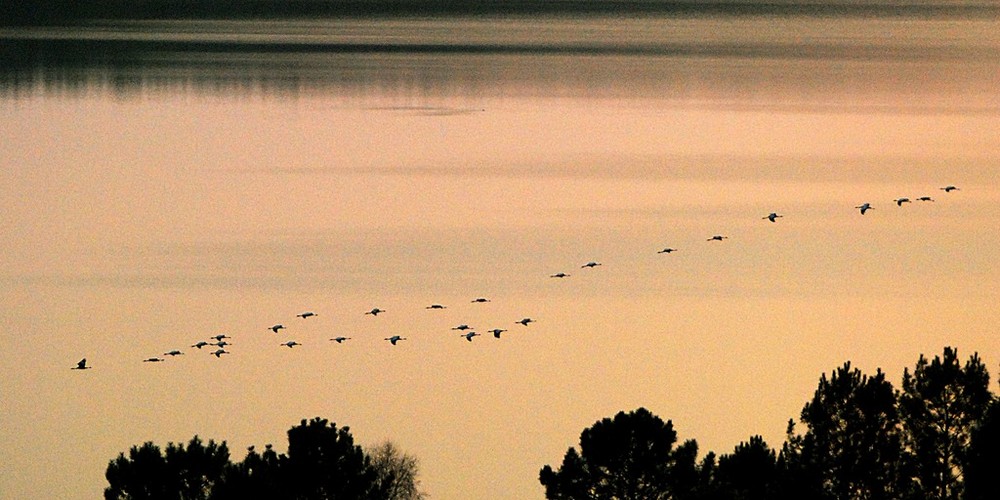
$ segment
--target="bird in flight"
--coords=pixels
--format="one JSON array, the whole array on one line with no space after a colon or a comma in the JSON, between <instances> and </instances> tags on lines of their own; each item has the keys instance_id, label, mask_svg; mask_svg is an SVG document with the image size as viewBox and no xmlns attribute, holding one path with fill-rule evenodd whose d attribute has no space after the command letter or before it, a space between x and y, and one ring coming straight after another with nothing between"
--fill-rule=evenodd
<instances>
[{"instance_id":1,"label":"bird in flight","mask_svg":"<svg viewBox=\"0 0 1000 500\"><path fill-rule=\"evenodd\" d=\"M229 354L229 352L221 348L211 353L213 355L217 357L217 358L221 358L221 355L225 354Z\"/></svg>"},{"instance_id":2,"label":"bird in flight","mask_svg":"<svg viewBox=\"0 0 1000 500\"><path fill-rule=\"evenodd\" d=\"M428 306L424 309L445 309L446 307L440 304L432 304Z\"/></svg>"},{"instance_id":3,"label":"bird in flight","mask_svg":"<svg viewBox=\"0 0 1000 500\"><path fill-rule=\"evenodd\" d=\"M317 316L317 314L313 312L309 311L305 312L295 315L300 318L305 319L310 317Z\"/></svg>"},{"instance_id":4,"label":"bird in flight","mask_svg":"<svg viewBox=\"0 0 1000 500\"><path fill-rule=\"evenodd\" d=\"M948 193L955 190L959 190L959 188L953 185L949 185L944 187L938 188Z\"/></svg>"},{"instance_id":5,"label":"bird in flight","mask_svg":"<svg viewBox=\"0 0 1000 500\"><path fill-rule=\"evenodd\" d=\"M903 197L893 200L897 205L901 207L903 203L911 203L911 199L904 197Z\"/></svg>"},{"instance_id":6,"label":"bird in flight","mask_svg":"<svg viewBox=\"0 0 1000 500\"><path fill-rule=\"evenodd\" d=\"M183 355L183 352L182 352L178 350L172 350L163 354L166 356L172 356Z\"/></svg>"},{"instance_id":7,"label":"bird in flight","mask_svg":"<svg viewBox=\"0 0 1000 500\"><path fill-rule=\"evenodd\" d=\"M489 330L490 334L491 332L495 338L499 339L501 335L501 333L506 331L508 330L502 329L497 328L495 329Z\"/></svg>"},{"instance_id":8,"label":"bird in flight","mask_svg":"<svg viewBox=\"0 0 1000 500\"><path fill-rule=\"evenodd\" d=\"M230 337L224 334L219 334L212 337L210 337L214 339L217 341L221 341Z\"/></svg>"},{"instance_id":9,"label":"bird in flight","mask_svg":"<svg viewBox=\"0 0 1000 500\"><path fill-rule=\"evenodd\" d=\"M142 361L144 362L162 362L165 360L164 359L156 357L151 357L144 360Z\"/></svg>"},{"instance_id":10,"label":"bird in flight","mask_svg":"<svg viewBox=\"0 0 1000 500\"><path fill-rule=\"evenodd\" d=\"M364 314L369 315L376 316L379 314L385 312L385 310L382 310L378 308L374 308Z\"/></svg>"},{"instance_id":11,"label":"bird in flight","mask_svg":"<svg viewBox=\"0 0 1000 500\"><path fill-rule=\"evenodd\" d=\"M783 216L773 212L768 215L762 218L762 219L766 219L773 223L774 222L775 222L777 217L778 218L784 217Z\"/></svg>"},{"instance_id":12,"label":"bird in flight","mask_svg":"<svg viewBox=\"0 0 1000 500\"><path fill-rule=\"evenodd\" d=\"M292 348L296 346L303 345L293 340L292 341L288 341L279 345L284 346L285 346L289 348Z\"/></svg>"},{"instance_id":13,"label":"bird in flight","mask_svg":"<svg viewBox=\"0 0 1000 500\"><path fill-rule=\"evenodd\" d=\"M568 277L571 275L561 272L549 276L552 278L563 278Z\"/></svg>"},{"instance_id":14,"label":"bird in flight","mask_svg":"<svg viewBox=\"0 0 1000 500\"><path fill-rule=\"evenodd\" d=\"M925 196L917 198L917 201L929 201L933 202L934 201L931 197L927 196Z\"/></svg>"},{"instance_id":15,"label":"bird in flight","mask_svg":"<svg viewBox=\"0 0 1000 500\"><path fill-rule=\"evenodd\" d=\"M593 268L601 265L603 264L593 261L591 261L580 267L583 268Z\"/></svg>"},{"instance_id":16,"label":"bird in flight","mask_svg":"<svg viewBox=\"0 0 1000 500\"><path fill-rule=\"evenodd\" d=\"M76 366L71 368L71 369L76 370L81 370L89 369L93 368L90 366L86 366L86 358L83 358L78 362Z\"/></svg>"},{"instance_id":17,"label":"bird in flight","mask_svg":"<svg viewBox=\"0 0 1000 500\"><path fill-rule=\"evenodd\" d=\"M535 320L526 317L516 322L525 326L528 326L529 323L535 322Z\"/></svg>"},{"instance_id":18,"label":"bird in flight","mask_svg":"<svg viewBox=\"0 0 1000 500\"><path fill-rule=\"evenodd\" d=\"M200 341L195 344L191 345L191 347L194 347L200 349L205 346L210 345L209 342L204 341Z\"/></svg>"},{"instance_id":19,"label":"bird in flight","mask_svg":"<svg viewBox=\"0 0 1000 500\"><path fill-rule=\"evenodd\" d=\"M394 335L394 336L383 339L389 341L392 345L396 345L398 341L404 340L408 340L407 339L398 335Z\"/></svg>"},{"instance_id":20,"label":"bird in flight","mask_svg":"<svg viewBox=\"0 0 1000 500\"><path fill-rule=\"evenodd\" d=\"M667 247L657 252L659 254L664 253L668 254L677 251L677 249L671 247Z\"/></svg>"},{"instance_id":21,"label":"bird in flight","mask_svg":"<svg viewBox=\"0 0 1000 500\"><path fill-rule=\"evenodd\" d=\"M863 215L869 210L873 209L873 207L867 202L854 208L859 209L861 214Z\"/></svg>"},{"instance_id":22,"label":"bird in flight","mask_svg":"<svg viewBox=\"0 0 1000 500\"><path fill-rule=\"evenodd\" d=\"M277 333L279 329L283 329L287 328L283 325L281 324L276 324L269 328L271 330L275 333Z\"/></svg>"},{"instance_id":23,"label":"bird in flight","mask_svg":"<svg viewBox=\"0 0 1000 500\"><path fill-rule=\"evenodd\" d=\"M462 324L455 327L451 328L453 330L457 330L462 331L471 329L472 328L468 325L466 324Z\"/></svg>"},{"instance_id":24,"label":"bird in flight","mask_svg":"<svg viewBox=\"0 0 1000 500\"><path fill-rule=\"evenodd\" d=\"M338 343L338 344L350 339L352 338L340 336L339 337L333 338L329 340L334 341Z\"/></svg>"},{"instance_id":25,"label":"bird in flight","mask_svg":"<svg viewBox=\"0 0 1000 500\"><path fill-rule=\"evenodd\" d=\"M462 334L459 336L465 337L467 341L472 342L474 336L480 336L481 335L475 332L467 332L469 333Z\"/></svg>"},{"instance_id":26,"label":"bird in flight","mask_svg":"<svg viewBox=\"0 0 1000 500\"><path fill-rule=\"evenodd\" d=\"M482 297L480 297L470 301L473 303L483 303L490 302L490 300Z\"/></svg>"},{"instance_id":27,"label":"bird in flight","mask_svg":"<svg viewBox=\"0 0 1000 500\"><path fill-rule=\"evenodd\" d=\"M708 241L723 241L724 239L728 239L728 237L726 236L719 235L715 235L705 240Z\"/></svg>"},{"instance_id":28,"label":"bird in flight","mask_svg":"<svg viewBox=\"0 0 1000 500\"><path fill-rule=\"evenodd\" d=\"M232 345L232 344L223 340L213 343L209 344L222 348L223 348L228 345Z\"/></svg>"}]
</instances>

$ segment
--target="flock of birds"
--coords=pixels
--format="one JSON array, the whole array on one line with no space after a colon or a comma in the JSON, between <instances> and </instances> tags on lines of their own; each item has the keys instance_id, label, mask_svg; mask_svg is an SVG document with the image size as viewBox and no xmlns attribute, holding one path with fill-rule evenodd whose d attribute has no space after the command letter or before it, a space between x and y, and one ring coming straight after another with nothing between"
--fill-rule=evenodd
<instances>
[{"instance_id":1,"label":"flock of birds","mask_svg":"<svg viewBox=\"0 0 1000 500\"><path fill-rule=\"evenodd\" d=\"M199 341L189 347L201 350L207 347L215 347L208 353L218 358L231 353L224 348L232 344L226 340L232 338L223 334L218 334L206 340ZM483 336L467 324L460 324L450 329L460 332L459 336L469 342L478 336ZM157 356L146 358L142 362L155 363L165 362L168 357L184 355L183 351L174 349ZM393 335L382 339L394 346L408 338L398 335ZM71 370L86 370L94 367L87 364L87 358L82 358ZM874 208L871 203L866 202L854 207L863 215ZM773 212L761 218L773 223L784 215ZM494 328L486 331L498 339L508 329ZM892 201L899 207L912 202L909 197L900 197ZM304 320L318 316L316 312L306 311L295 316ZM583 269L591 269L603 265L596 261L590 261L579 267ZM377 307L363 313L374 317L387 311ZM276 334L286 328L283 324L279 323L266 328ZM294 340L289 340L277 345L290 348L303 345ZM514 323L526 326L536 321L531 317L525 317ZM729 236L721 235L714 235L705 240L710 242L727 240ZM351 337L338 336L328 340L341 344L351 339ZM938 188L947 193L959 190L954 184ZM678 248L666 247L656 253L661 254L668 254L678 251ZM424 309L436 310L447 309L443 304L431 304ZM478 297L470 302L479 304L491 302L489 298ZM550 278L568 278L570 274L561 272L550 275ZM922 196L914 199L920 202L935 202L930 196Z\"/></svg>"}]
</instances>

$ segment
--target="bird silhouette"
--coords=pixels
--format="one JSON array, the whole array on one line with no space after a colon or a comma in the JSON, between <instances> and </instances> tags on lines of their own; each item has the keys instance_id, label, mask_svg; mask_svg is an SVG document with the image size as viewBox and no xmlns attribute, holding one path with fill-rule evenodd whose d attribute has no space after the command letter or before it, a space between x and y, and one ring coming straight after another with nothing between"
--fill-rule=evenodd
<instances>
[{"instance_id":1,"label":"bird silhouette","mask_svg":"<svg viewBox=\"0 0 1000 500\"><path fill-rule=\"evenodd\" d=\"M276 324L269 328L271 330L275 333L277 333L279 329L283 329L287 328L283 325L281 324Z\"/></svg>"},{"instance_id":2,"label":"bird silhouette","mask_svg":"<svg viewBox=\"0 0 1000 500\"><path fill-rule=\"evenodd\" d=\"M728 236L719 235L715 235L705 240L708 241L723 241L724 239L728 239Z\"/></svg>"},{"instance_id":3,"label":"bird silhouette","mask_svg":"<svg viewBox=\"0 0 1000 500\"><path fill-rule=\"evenodd\" d=\"M284 346L285 346L289 348L292 348L296 346L303 345L293 340L292 341L288 341L279 345Z\"/></svg>"},{"instance_id":4,"label":"bird silhouette","mask_svg":"<svg viewBox=\"0 0 1000 500\"><path fill-rule=\"evenodd\" d=\"M304 312L297 315L296 316L300 318L305 319L310 317L317 316L317 314L316 313L307 311L308 312Z\"/></svg>"},{"instance_id":5,"label":"bird silhouette","mask_svg":"<svg viewBox=\"0 0 1000 500\"><path fill-rule=\"evenodd\" d=\"M568 277L571 275L561 272L549 276L552 278L563 278Z\"/></svg>"},{"instance_id":6,"label":"bird silhouette","mask_svg":"<svg viewBox=\"0 0 1000 500\"><path fill-rule=\"evenodd\" d=\"M498 339L501 337L501 333L502 333L508 330L502 329L496 328L488 331L493 334L494 337Z\"/></svg>"},{"instance_id":7,"label":"bird silhouette","mask_svg":"<svg viewBox=\"0 0 1000 500\"><path fill-rule=\"evenodd\" d=\"M911 203L911 199L904 197L903 197L893 200L897 205L901 207L903 203Z\"/></svg>"},{"instance_id":8,"label":"bird silhouette","mask_svg":"<svg viewBox=\"0 0 1000 500\"><path fill-rule=\"evenodd\" d=\"M352 338L340 336L329 340L334 341L338 343L338 344L350 339Z\"/></svg>"},{"instance_id":9,"label":"bird silhouette","mask_svg":"<svg viewBox=\"0 0 1000 500\"><path fill-rule=\"evenodd\" d=\"M223 340L213 343L209 344L222 348L223 348L228 345L232 345L232 344Z\"/></svg>"},{"instance_id":10,"label":"bird silhouette","mask_svg":"<svg viewBox=\"0 0 1000 500\"><path fill-rule=\"evenodd\" d=\"M591 261L580 267L583 268L593 268L602 265L601 263L593 261Z\"/></svg>"},{"instance_id":11,"label":"bird silhouette","mask_svg":"<svg viewBox=\"0 0 1000 500\"><path fill-rule=\"evenodd\" d=\"M382 310L378 308L374 308L364 314L369 315L376 316L379 314L385 312L385 310Z\"/></svg>"},{"instance_id":12,"label":"bird silhouette","mask_svg":"<svg viewBox=\"0 0 1000 500\"><path fill-rule=\"evenodd\" d=\"M210 345L210 343L205 341L200 341L195 344L191 345L191 347L194 347L200 349L205 346Z\"/></svg>"},{"instance_id":13,"label":"bird silhouette","mask_svg":"<svg viewBox=\"0 0 1000 500\"><path fill-rule=\"evenodd\" d=\"M224 334L219 334L212 337L209 337L214 339L217 341L221 341L230 337Z\"/></svg>"},{"instance_id":14,"label":"bird silhouette","mask_svg":"<svg viewBox=\"0 0 1000 500\"><path fill-rule=\"evenodd\" d=\"M470 301L473 303L483 303L490 302L490 300L482 297L480 297Z\"/></svg>"},{"instance_id":15,"label":"bird silhouette","mask_svg":"<svg viewBox=\"0 0 1000 500\"><path fill-rule=\"evenodd\" d=\"M220 359L223 354L229 354L229 352L221 348L211 353L213 355Z\"/></svg>"},{"instance_id":16,"label":"bird silhouette","mask_svg":"<svg viewBox=\"0 0 1000 500\"><path fill-rule=\"evenodd\" d=\"M925 196L917 198L917 201L929 201L933 202L934 201L931 197L927 196Z\"/></svg>"},{"instance_id":17,"label":"bird silhouette","mask_svg":"<svg viewBox=\"0 0 1000 500\"><path fill-rule=\"evenodd\" d=\"M183 355L184 353L178 350L172 350L163 354L166 356L172 356Z\"/></svg>"},{"instance_id":18,"label":"bird silhouette","mask_svg":"<svg viewBox=\"0 0 1000 500\"><path fill-rule=\"evenodd\" d=\"M864 215L868 210L875 209L867 202L855 207L857 209L859 209L861 214Z\"/></svg>"},{"instance_id":19,"label":"bird silhouette","mask_svg":"<svg viewBox=\"0 0 1000 500\"><path fill-rule=\"evenodd\" d=\"M408 340L407 339L398 335L394 335L394 336L383 339L389 341L392 345L396 345L398 341L404 340Z\"/></svg>"},{"instance_id":20,"label":"bird silhouette","mask_svg":"<svg viewBox=\"0 0 1000 500\"><path fill-rule=\"evenodd\" d=\"M426 309L445 309L446 307L440 304L432 304L428 306L427 305Z\"/></svg>"},{"instance_id":21,"label":"bird silhouette","mask_svg":"<svg viewBox=\"0 0 1000 500\"><path fill-rule=\"evenodd\" d=\"M677 251L677 249L669 247L668 247L656 252L659 254L665 253L668 254Z\"/></svg>"},{"instance_id":22,"label":"bird silhouette","mask_svg":"<svg viewBox=\"0 0 1000 500\"><path fill-rule=\"evenodd\" d=\"M535 322L535 320L526 317L516 322L525 326L528 326L529 323Z\"/></svg>"},{"instance_id":23,"label":"bird silhouette","mask_svg":"<svg viewBox=\"0 0 1000 500\"><path fill-rule=\"evenodd\" d=\"M153 357L143 360L143 362L152 362L154 363L157 362L162 362L165 360L164 359L156 357Z\"/></svg>"},{"instance_id":24,"label":"bird silhouette","mask_svg":"<svg viewBox=\"0 0 1000 500\"><path fill-rule=\"evenodd\" d=\"M81 370L89 369L93 368L90 366L86 366L86 358L83 358L78 362L76 366L71 368L71 369L76 370Z\"/></svg>"},{"instance_id":25,"label":"bird silhouette","mask_svg":"<svg viewBox=\"0 0 1000 500\"><path fill-rule=\"evenodd\" d=\"M955 190L959 190L959 188L953 185L949 185L938 189L945 191L946 193L950 193L950 192Z\"/></svg>"},{"instance_id":26,"label":"bird silhouette","mask_svg":"<svg viewBox=\"0 0 1000 500\"><path fill-rule=\"evenodd\" d=\"M467 341L472 342L474 336L480 336L481 335L475 332L467 332L469 333L462 334L459 336L465 337Z\"/></svg>"},{"instance_id":27,"label":"bird silhouette","mask_svg":"<svg viewBox=\"0 0 1000 500\"><path fill-rule=\"evenodd\" d=\"M773 223L774 222L775 222L777 217L778 218L784 217L783 216L773 212L768 215L762 218L762 219L766 219Z\"/></svg>"},{"instance_id":28,"label":"bird silhouette","mask_svg":"<svg viewBox=\"0 0 1000 500\"><path fill-rule=\"evenodd\" d=\"M462 324L452 328L450 329L454 330L458 330L460 331L472 329L469 325L465 324Z\"/></svg>"}]
</instances>

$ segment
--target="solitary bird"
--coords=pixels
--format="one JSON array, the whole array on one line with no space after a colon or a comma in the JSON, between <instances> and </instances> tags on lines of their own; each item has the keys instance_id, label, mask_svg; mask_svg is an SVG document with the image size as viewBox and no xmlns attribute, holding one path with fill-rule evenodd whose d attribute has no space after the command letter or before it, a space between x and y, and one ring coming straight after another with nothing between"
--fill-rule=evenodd
<instances>
[{"instance_id":1,"label":"solitary bird","mask_svg":"<svg viewBox=\"0 0 1000 500\"><path fill-rule=\"evenodd\" d=\"M208 342L204 341L200 341L195 344L191 345L191 347L194 347L200 349L205 346L210 345Z\"/></svg>"},{"instance_id":2,"label":"solitary bird","mask_svg":"<svg viewBox=\"0 0 1000 500\"><path fill-rule=\"evenodd\" d=\"M217 341L221 341L230 337L224 334L219 334L212 337L210 337L214 339Z\"/></svg>"},{"instance_id":3,"label":"solitary bird","mask_svg":"<svg viewBox=\"0 0 1000 500\"><path fill-rule=\"evenodd\" d=\"M677 249L671 247L667 247L657 252L659 254L664 253L668 254L677 251Z\"/></svg>"},{"instance_id":4,"label":"solitary bird","mask_svg":"<svg viewBox=\"0 0 1000 500\"><path fill-rule=\"evenodd\" d=\"M901 197L901 198L893 200L897 205L901 207L903 203L910 203L911 201L910 199L905 197Z\"/></svg>"},{"instance_id":5,"label":"solitary bird","mask_svg":"<svg viewBox=\"0 0 1000 500\"><path fill-rule=\"evenodd\" d=\"M483 303L490 302L490 300L482 297L480 297L470 301L473 303Z\"/></svg>"},{"instance_id":6,"label":"solitary bird","mask_svg":"<svg viewBox=\"0 0 1000 500\"><path fill-rule=\"evenodd\" d=\"M495 338L499 339L501 335L501 333L506 331L508 330L502 329L497 328L495 329L489 330L490 334L491 332Z\"/></svg>"},{"instance_id":7,"label":"solitary bird","mask_svg":"<svg viewBox=\"0 0 1000 500\"><path fill-rule=\"evenodd\" d=\"M549 276L552 278L564 278L569 276L571 275L561 272Z\"/></svg>"},{"instance_id":8,"label":"solitary bird","mask_svg":"<svg viewBox=\"0 0 1000 500\"><path fill-rule=\"evenodd\" d=\"M525 326L528 326L529 323L535 322L535 320L526 317L516 322Z\"/></svg>"},{"instance_id":9,"label":"solitary bird","mask_svg":"<svg viewBox=\"0 0 1000 500\"><path fill-rule=\"evenodd\" d=\"M307 311L308 312L304 312L297 315L296 316L300 318L305 319L310 317L317 316L317 314L313 312Z\"/></svg>"},{"instance_id":10,"label":"solitary bird","mask_svg":"<svg viewBox=\"0 0 1000 500\"><path fill-rule=\"evenodd\" d=\"M780 218L784 216L772 212L768 215L762 218L762 219L766 219L773 223L774 221L775 223L776 218Z\"/></svg>"},{"instance_id":11,"label":"solitary bird","mask_svg":"<svg viewBox=\"0 0 1000 500\"><path fill-rule=\"evenodd\" d=\"M293 340L292 341L288 341L279 345L284 346L285 346L289 348L292 348L301 344Z\"/></svg>"},{"instance_id":12,"label":"solitary bird","mask_svg":"<svg viewBox=\"0 0 1000 500\"><path fill-rule=\"evenodd\" d=\"M335 338L329 339L338 343L342 343L346 340L350 340L352 338L340 336Z\"/></svg>"},{"instance_id":13,"label":"solitary bird","mask_svg":"<svg viewBox=\"0 0 1000 500\"><path fill-rule=\"evenodd\" d=\"M861 214L863 215L869 210L874 208L867 202L854 208L859 209Z\"/></svg>"},{"instance_id":14,"label":"solitary bird","mask_svg":"<svg viewBox=\"0 0 1000 500\"><path fill-rule=\"evenodd\" d=\"M930 197L928 196L918 197L917 201L929 201L933 202L934 200Z\"/></svg>"},{"instance_id":15,"label":"solitary bird","mask_svg":"<svg viewBox=\"0 0 1000 500\"><path fill-rule=\"evenodd\" d=\"M225 354L229 354L229 352L221 348L211 353L213 355L217 357L217 358L221 358L221 355Z\"/></svg>"},{"instance_id":16,"label":"solitary bird","mask_svg":"<svg viewBox=\"0 0 1000 500\"><path fill-rule=\"evenodd\" d=\"M142 361L145 362L162 362L165 360L164 359L156 357L152 357L144 360Z\"/></svg>"},{"instance_id":17,"label":"solitary bird","mask_svg":"<svg viewBox=\"0 0 1000 500\"><path fill-rule=\"evenodd\" d=\"M461 334L460 336L465 337L467 341L472 342L474 336L479 336L481 335L475 332L469 332L465 334Z\"/></svg>"},{"instance_id":18,"label":"solitary bird","mask_svg":"<svg viewBox=\"0 0 1000 500\"><path fill-rule=\"evenodd\" d=\"M71 369L78 370L83 370L93 368L90 366L86 366L86 358L83 358L78 362L76 366L71 368Z\"/></svg>"},{"instance_id":19,"label":"solitary bird","mask_svg":"<svg viewBox=\"0 0 1000 500\"><path fill-rule=\"evenodd\" d=\"M275 333L277 333L279 329L283 329L287 328L283 325L281 324L277 324L269 328L271 330Z\"/></svg>"},{"instance_id":20,"label":"solitary bird","mask_svg":"<svg viewBox=\"0 0 1000 500\"><path fill-rule=\"evenodd\" d=\"M392 345L396 345L398 341L404 340L408 340L407 339L398 335L394 335L394 336L383 339L389 341Z\"/></svg>"},{"instance_id":21,"label":"solitary bird","mask_svg":"<svg viewBox=\"0 0 1000 500\"><path fill-rule=\"evenodd\" d=\"M183 352L182 352L178 350L172 350L163 354L165 355L172 356L183 355Z\"/></svg>"},{"instance_id":22,"label":"solitary bird","mask_svg":"<svg viewBox=\"0 0 1000 500\"><path fill-rule=\"evenodd\" d=\"M955 190L959 190L959 188L953 185L949 185L944 187L938 188L946 192L950 193L950 192Z\"/></svg>"},{"instance_id":23,"label":"solitary bird","mask_svg":"<svg viewBox=\"0 0 1000 500\"><path fill-rule=\"evenodd\" d=\"M427 305L426 309L445 309L446 307L440 304L432 304L428 306Z\"/></svg>"},{"instance_id":24,"label":"solitary bird","mask_svg":"<svg viewBox=\"0 0 1000 500\"><path fill-rule=\"evenodd\" d=\"M593 261L591 261L580 267L583 268L593 268L601 265L603 264Z\"/></svg>"},{"instance_id":25,"label":"solitary bird","mask_svg":"<svg viewBox=\"0 0 1000 500\"><path fill-rule=\"evenodd\" d=\"M724 239L728 239L728 237L726 236L719 235L715 235L705 240L708 241L723 241Z\"/></svg>"},{"instance_id":26,"label":"solitary bird","mask_svg":"<svg viewBox=\"0 0 1000 500\"><path fill-rule=\"evenodd\" d=\"M373 309L365 313L366 315L370 314L371 315L376 316L381 313L385 312L385 310L382 310L378 308L373 308Z\"/></svg>"}]
</instances>

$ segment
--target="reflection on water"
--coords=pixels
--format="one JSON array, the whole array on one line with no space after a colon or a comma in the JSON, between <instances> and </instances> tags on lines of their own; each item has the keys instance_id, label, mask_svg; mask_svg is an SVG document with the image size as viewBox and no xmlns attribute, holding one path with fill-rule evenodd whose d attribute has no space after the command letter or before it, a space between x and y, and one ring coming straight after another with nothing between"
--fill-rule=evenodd
<instances>
[{"instance_id":1,"label":"reflection on water","mask_svg":"<svg viewBox=\"0 0 1000 500\"><path fill-rule=\"evenodd\" d=\"M913 104L993 110L1000 77L1000 21L992 18L846 18L787 16L712 17L558 18L477 19L471 18L298 21L158 21L95 24L73 29L0 29L0 96L107 91L122 94L157 92L254 93L288 95L317 92L350 97L371 95L420 96L594 95L608 97L631 96L700 101L774 102L777 95L787 104L818 105Z\"/></svg>"}]
</instances>

